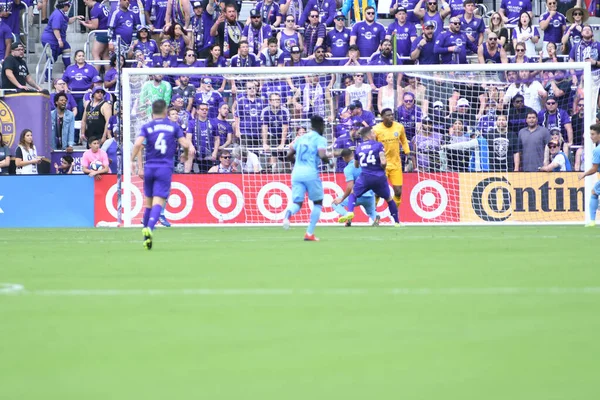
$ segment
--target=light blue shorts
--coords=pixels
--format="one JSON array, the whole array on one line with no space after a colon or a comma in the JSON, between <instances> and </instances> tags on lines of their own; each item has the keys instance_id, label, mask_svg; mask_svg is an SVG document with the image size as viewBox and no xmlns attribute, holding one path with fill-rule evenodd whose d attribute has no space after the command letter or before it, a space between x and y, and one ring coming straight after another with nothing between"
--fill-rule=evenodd
<instances>
[{"instance_id":1,"label":"light blue shorts","mask_svg":"<svg viewBox=\"0 0 600 400\"><path fill-rule=\"evenodd\" d=\"M322 183L320 179L315 180L313 179L305 181L297 180L292 180L292 201L295 203L302 203L306 192L310 201L318 201L322 200L324 196L324 192Z\"/></svg>"},{"instance_id":2,"label":"light blue shorts","mask_svg":"<svg viewBox=\"0 0 600 400\"><path fill-rule=\"evenodd\" d=\"M361 197L356 200L355 205L364 207L367 216L371 216L376 210L375 196L371 196L369 197ZM339 204L343 206L343 207L347 207L348 201L347 197L342 203Z\"/></svg>"}]
</instances>

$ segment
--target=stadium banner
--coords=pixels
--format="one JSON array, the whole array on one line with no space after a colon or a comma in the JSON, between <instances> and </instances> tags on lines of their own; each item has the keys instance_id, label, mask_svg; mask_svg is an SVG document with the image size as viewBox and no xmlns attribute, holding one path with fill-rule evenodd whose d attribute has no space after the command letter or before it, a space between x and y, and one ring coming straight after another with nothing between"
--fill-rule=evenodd
<instances>
[{"instance_id":1,"label":"stadium banner","mask_svg":"<svg viewBox=\"0 0 600 400\"><path fill-rule=\"evenodd\" d=\"M545 221L560 222L580 222L584 220L584 182L578 180L577 173L560 172L556 173L479 173L474 180L472 174L460 174L461 214L460 222L500 222L504 221L513 222L541 222Z\"/></svg>"},{"instance_id":2,"label":"stadium banner","mask_svg":"<svg viewBox=\"0 0 600 400\"><path fill-rule=\"evenodd\" d=\"M94 205L93 200L94 180L86 176L78 176L56 175L52 176L25 175L21 176L5 176L0 179L0 228L42 228L93 227Z\"/></svg>"},{"instance_id":3,"label":"stadium banner","mask_svg":"<svg viewBox=\"0 0 600 400\"><path fill-rule=\"evenodd\" d=\"M166 216L171 222L196 224L205 223L269 223L281 221L291 197L291 175L247 174L207 174L205 175L174 175L171 193L166 210ZM400 212L403 222L444 221L458 222L460 217L459 206L460 195L444 185L450 184L457 187L459 179L458 174L444 174L444 180L436 180L434 176L418 183L418 174L404 174L404 199ZM108 175L95 183L95 224L116 221L117 211L116 176ZM331 207L332 200L342 195L346 184L343 174L334 174L334 180L323 182L325 195L321 222L335 223L339 216ZM140 224L143 211L143 182L139 178L133 180L132 198L133 224ZM305 207L293 218L297 222L308 222L311 209ZM382 218L388 217L389 213L384 200L380 199L377 209ZM354 222L367 222L368 218L358 206Z\"/></svg>"},{"instance_id":4,"label":"stadium banner","mask_svg":"<svg viewBox=\"0 0 600 400\"><path fill-rule=\"evenodd\" d=\"M36 147L38 155L50 158L50 154L52 145L50 141L51 135L50 107L49 96L39 93L21 93L17 94L7 94L0 102L0 123L2 130L3 140L7 142L11 151L11 155L14 155L19 142L21 132L25 129L31 130L33 135L33 141Z\"/></svg>"}]
</instances>

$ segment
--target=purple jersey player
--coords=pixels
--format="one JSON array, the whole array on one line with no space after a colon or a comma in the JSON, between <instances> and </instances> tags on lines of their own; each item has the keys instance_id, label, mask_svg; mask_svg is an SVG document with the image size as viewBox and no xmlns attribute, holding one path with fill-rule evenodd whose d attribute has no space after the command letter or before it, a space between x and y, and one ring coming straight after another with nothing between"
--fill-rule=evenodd
<instances>
[{"instance_id":1,"label":"purple jersey player","mask_svg":"<svg viewBox=\"0 0 600 400\"><path fill-rule=\"evenodd\" d=\"M384 198L387 202L389 210L397 226L399 226L398 209L391 194L386 174L386 168L387 162L384 147L382 143L377 141L372 128L368 127L361 129L359 133L362 138L363 142L356 147L355 154L355 166L361 168L362 172L355 182L353 192L348 198L348 214L339 218L338 222L343 223L350 221L354 218L354 210L356 199L371 190L379 197Z\"/></svg>"},{"instance_id":2,"label":"purple jersey player","mask_svg":"<svg viewBox=\"0 0 600 400\"><path fill-rule=\"evenodd\" d=\"M150 251L152 247L152 238L154 228L159 219L162 209L170 192L173 169L174 158L177 148L177 142L184 150L182 161L186 159L189 145L180 126L167 118L167 104L163 99L155 101L152 105L152 121L142 126L141 131L134 144L132 155L132 164L145 142L146 150L146 162L143 174L144 181L145 208L142 222L144 227L142 231L144 237L143 246Z\"/></svg>"}]
</instances>

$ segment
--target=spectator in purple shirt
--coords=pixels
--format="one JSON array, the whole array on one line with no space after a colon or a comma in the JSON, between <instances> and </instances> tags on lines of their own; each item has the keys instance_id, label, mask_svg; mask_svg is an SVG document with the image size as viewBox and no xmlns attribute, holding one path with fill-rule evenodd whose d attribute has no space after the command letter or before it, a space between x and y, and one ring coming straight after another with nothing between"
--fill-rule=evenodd
<instances>
[{"instance_id":1,"label":"spectator in purple shirt","mask_svg":"<svg viewBox=\"0 0 600 400\"><path fill-rule=\"evenodd\" d=\"M285 20L284 28L277 33L277 39L279 43L279 47L284 51L285 57L290 57L291 48L297 46L304 49L303 36L298 32L294 16L288 15Z\"/></svg>"},{"instance_id":2,"label":"spectator in purple shirt","mask_svg":"<svg viewBox=\"0 0 600 400\"><path fill-rule=\"evenodd\" d=\"M237 106L234 114L235 122L235 135L240 141L243 146L252 147L262 147L262 124L260 120L260 114L265 105L261 98L257 96L257 83L253 81L246 81L246 94L238 100Z\"/></svg>"},{"instance_id":3,"label":"spectator in purple shirt","mask_svg":"<svg viewBox=\"0 0 600 400\"><path fill-rule=\"evenodd\" d=\"M61 78L56 78L53 85L54 89L54 92L50 94L50 110L53 110L55 108L55 104L54 99L56 94L61 92L66 94L67 98L67 109L72 111L74 115L78 115L77 103L75 99L68 89L66 82Z\"/></svg>"},{"instance_id":4,"label":"spectator in purple shirt","mask_svg":"<svg viewBox=\"0 0 600 400\"><path fill-rule=\"evenodd\" d=\"M397 54L393 54L392 47L392 42L388 39L384 39L381 43L381 51L373 54L369 60L368 65L401 65L402 62ZM386 85L386 73L368 73L368 81L374 91L381 87Z\"/></svg>"},{"instance_id":5,"label":"spectator in purple shirt","mask_svg":"<svg viewBox=\"0 0 600 400\"><path fill-rule=\"evenodd\" d=\"M392 0L390 11L390 15L395 15L399 8L404 8L407 13L407 20L409 23L416 24L420 23L419 17L414 14L414 10L419 0Z\"/></svg>"},{"instance_id":6,"label":"spectator in purple shirt","mask_svg":"<svg viewBox=\"0 0 600 400\"><path fill-rule=\"evenodd\" d=\"M351 112L351 119L355 125L361 125L364 127L371 127L375 125L375 117L373 113L364 109L362 104L359 100L355 100L349 104L348 108Z\"/></svg>"},{"instance_id":7,"label":"spectator in purple shirt","mask_svg":"<svg viewBox=\"0 0 600 400\"><path fill-rule=\"evenodd\" d=\"M379 48L380 43L385 39L386 31L385 27L381 24L375 21L375 9L372 7L367 7L365 14L365 20L357 23L353 26L350 41L350 45L356 44L360 50L361 55L364 57L371 57Z\"/></svg>"},{"instance_id":8,"label":"spectator in purple shirt","mask_svg":"<svg viewBox=\"0 0 600 400\"><path fill-rule=\"evenodd\" d=\"M145 14L147 23L151 31L158 30L162 30L165 25L165 21L168 3L168 0L146 0L145 7Z\"/></svg>"},{"instance_id":9,"label":"spectator in purple shirt","mask_svg":"<svg viewBox=\"0 0 600 400\"><path fill-rule=\"evenodd\" d=\"M137 39L133 41L132 46L131 54L138 50L143 52L144 56L147 60L151 60L154 54L159 52L158 46L155 40L151 39L149 29L146 25L140 25L137 29Z\"/></svg>"},{"instance_id":10,"label":"spectator in purple shirt","mask_svg":"<svg viewBox=\"0 0 600 400\"><path fill-rule=\"evenodd\" d=\"M565 141L564 147L566 152L573 143L573 130L570 116L567 111L558 108L558 102L554 96L549 96L546 100L546 110L543 110L538 113L538 124L546 128L550 131L554 128L559 129Z\"/></svg>"},{"instance_id":11,"label":"spectator in purple shirt","mask_svg":"<svg viewBox=\"0 0 600 400\"><path fill-rule=\"evenodd\" d=\"M20 22L21 24L20 14L19 10L25 5L21 4L21 0L0 0L0 17L3 21L9 28L13 35L17 38L20 36Z\"/></svg>"},{"instance_id":12,"label":"spectator in purple shirt","mask_svg":"<svg viewBox=\"0 0 600 400\"><path fill-rule=\"evenodd\" d=\"M411 47L411 53L410 58L417 64L421 64L425 65L432 64L439 64L439 56L434 53L435 37L435 26L432 21L428 21L423 24L423 30L422 35L414 40Z\"/></svg>"},{"instance_id":13,"label":"spectator in purple shirt","mask_svg":"<svg viewBox=\"0 0 600 400\"><path fill-rule=\"evenodd\" d=\"M464 0L464 14L460 16L461 26L461 32L465 33L467 37L476 47L483 43L483 35L486 29L485 24L482 18L474 15L476 5L474 0ZM473 51L473 53L477 53L477 51Z\"/></svg>"},{"instance_id":14,"label":"spectator in purple shirt","mask_svg":"<svg viewBox=\"0 0 600 400\"><path fill-rule=\"evenodd\" d=\"M62 78L66 83L71 91L80 93L72 93L77 103L78 114L77 115L76 120L80 120L83 114L84 109L83 104L84 92L88 90L92 85L94 78L98 76L98 73L96 69L85 61L85 53L81 50L75 51L74 64L67 67Z\"/></svg>"},{"instance_id":15,"label":"spectator in purple shirt","mask_svg":"<svg viewBox=\"0 0 600 400\"><path fill-rule=\"evenodd\" d=\"M566 24L567 22L565 16L557 11L557 0L548 0L546 4L548 11L540 16L539 25L540 29L544 31L543 52L543 57L548 55L546 48L547 44L551 42L557 46L557 50L561 53L562 38L566 29Z\"/></svg>"},{"instance_id":16,"label":"spectator in purple shirt","mask_svg":"<svg viewBox=\"0 0 600 400\"><path fill-rule=\"evenodd\" d=\"M442 8L440 12L438 9L438 1L436 0L419 0L414 11L416 16L421 19L424 24L430 21L433 23L434 31L435 35L440 34L444 29L444 21L447 16L451 13L450 7L444 7L445 2L442 1ZM422 7L422 2L425 1L426 3L426 9ZM462 11L458 14L462 14Z\"/></svg>"},{"instance_id":17,"label":"spectator in purple shirt","mask_svg":"<svg viewBox=\"0 0 600 400\"><path fill-rule=\"evenodd\" d=\"M342 12L338 11L334 20L334 28L327 33L326 40L326 44L328 51L332 57L346 57L349 46L351 30L345 26L346 17Z\"/></svg>"},{"instance_id":18,"label":"spectator in purple shirt","mask_svg":"<svg viewBox=\"0 0 600 400\"><path fill-rule=\"evenodd\" d=\"M304 36L304 43L305 49L304 53L307 57L313 54L313 53L317 47L321 47L324 43L326 35L326 27L324 23L319 22L319 13L315 10L310 10L309 17L310 23L306 26Z\"/></svg>"},{"instance_id":19,"label":"spectator in purple shirt","mask_svg":"<svg viewBox=\"0 0 600 400\"><path fill-rule=\"evenodd\" d=\"M396 20L388 26L385 38L393 41L393 35L396 39L396 49L398 55L402 57L409 57L411 52L411 46L417 35L415 25L406 21L407 16L406 9L399 7L395 16Z\"/></svg>"},{"instance_id":20,"label":"spectator in purple shirt","mask_svg":"<svg viewBox=\"0 0 600 400\"><path fill-rule=\"evenodd\" d=\"M193 4L193 13L190 20L190 24L192 33L194 50L197 57L204 58L207 56L209 46L213 43L213 39L210 33L210 28L212 27L213 21L212 15L206 11L204 1L195 1Z\"/></svg>"},{"instance_id":21,"label":"spectator in purple shirt","mask_svg":"<svg viewBox=\"0 0 600 400\"><path fill-rule=\"evenodd\" d=\"M436 39L434 47L434 53L439 55L442 64L467 64L467 47L472 53L477 53L477 48L472 41L468 39L466 34L460 31L461 22L459 17L451 17L449 29L438 36Z\"/></svg>"},{"instance_id":22,"label":"spectator in purple shirt","mask_svg":"<svg viewBox=\"0 0 600 400\"><path fill-rule=\"evenodd\" d=\"M214 81L213 77L204 77L199 91L197 91L194 97L194 108L192 114L194 116L196 116L198 107L203 104L206 104L208 107L208 118L215 118L218 113L218 106L223 100L222 94L212 88L215 86L213 85Z\"/></svg>"},{"instance_id":23,"label":"spectator in purple shirt","mask_svg":"<svg viewBox=\"0 0 600 400\"><path fill-rule=\"evenodd\" d=\"M114 52L116 44L117 37L120 36L122 40L124 53L128 51L132 42L135 25L133 12L129 11L129 0L120 0L118 8L114 10L109 18L108 30L109 44L109 51Z\"/></svg>"},{"instance_id":24,"label":"spectator in purple shirt","mask_svg":"<svg viewBox=\"0 0 600 400\"><path fill-rule=\"evenodd\" d=\"M273 0L264 0L258 2L253 10L256 10L261 17L262 21L265 25L270 25L274 27L279 27L281 23L282 17L280 13L280 9L279 5Z\"/></svg>"},{"instance_id":25,"label":"spectator in purple shirt","mask_svg":"<svg viewBox=\"0 0 600 400\"><path fill-rule=\"evenodd\" d=\"M517 24L520 18L521 13L525 12L529 13L531 19L533 17L531 0L502 0L499 12L502 16L503 20L505 24Z\"/></svg>"},{"instance_id":26,"label":"spectator in purple shirt","mask_svg":"<svg viewBox=\"0 0 600 400\"><path fill-rule=\"evenodd\" d=\"M328 26L332 26L333 22L336 12L336 0L308 0L301 17L299 21L299 26L303 26L307 23L307 18L313 10L317 12L319 16L318 21Z\"/></svg>"},{"instance_id":27,"label":"spectator in purple shirt","mask_svg":"<svg viewBox=\"0 0 600 400\"><path fill-rule=\"evenodd\" d=\"M42 46L49 45L51 49L54 61L58 60L59 55L62 55L62 59L66 69L70 65L71 47L66 38L66 32L69 24L80 18L78 16L69 18L68 13L71 5L70 1L60 0L56 4L56 9L51 15L48 24L41 35Z\"/></svg>"},{"instance_id":28,"label":"spectator in purple shirt","mask_svg":"<svg viewBox=\"0 0 600 400\"><path fill-rule=\"evenodd\" d=\"M272 37L272 29L270 25L262 21L260 12L256 9L250 10L250 22L244 28L242 34L242 40L248 41L251 53L259 56L263 50L267 47L268 43L267 44L268 39Z\"/></svg>"},{"instance_id":29,"label":"spectator in purple shirt","mask_svg":"<svg viewBox=\"0 0 600 400\"><path fill-rule=\"evenodd\" d=\"M4 60L6 57L10 56L10 50L13 40L13 35L8 26L0 19L0 62Z\"/></svg>"},{"instance_id":30,"label":"spectator in purple shirt","mask_svg":"<svg viewBox=\"0 0 600 400\"><path fill-rule=\"evenodd\" d=\"M405 92L403 96L403 103L396 111L397 117L397 121L401 123L404 127L407 139L411 141L417 131L421 131L422 110L415 103L415 97L413 93L409 92Z\"/></svg>"},{"instance_id":31,"label":"spectator in purple shirt","mask_svg":"<svg viewBox=\"0 0 600 400\"><path fill-rule=\"evenodd\" d=\"M575 7L568 10L566 14L566 20L571 23L571 24L564 34L561 40L562 44L562 48L564 52L570 51L574 47L581 41L581 32L583 28L583 24L589 19L589 12L584 8L579 7Z\"/></svg>"}]
</instances>

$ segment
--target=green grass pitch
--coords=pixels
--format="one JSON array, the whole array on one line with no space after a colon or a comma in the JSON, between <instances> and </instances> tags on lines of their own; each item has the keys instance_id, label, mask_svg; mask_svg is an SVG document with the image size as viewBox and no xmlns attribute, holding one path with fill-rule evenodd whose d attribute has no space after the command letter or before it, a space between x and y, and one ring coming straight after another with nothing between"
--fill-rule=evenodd
<instances>
[{"instance_id":1,"label":"green grass pitch","mask_svg":"<svg viewBox=\"0 0 600 400\"><path fill-rule=\"evenodd\" d=\"M600 267L598 263L598 231L572 226L518 227L351 227L316 227L320 243L302 242L304 228L159 228L155 233L153 251L142 249L140 229L38 230L0 230L1 247L0 282L24 285L22 291L0 294L0 400L52 399L207 399L286 399L535 400L582 400L599 398L598 361L600 354Z\"/></svg>"}]
</instances>

